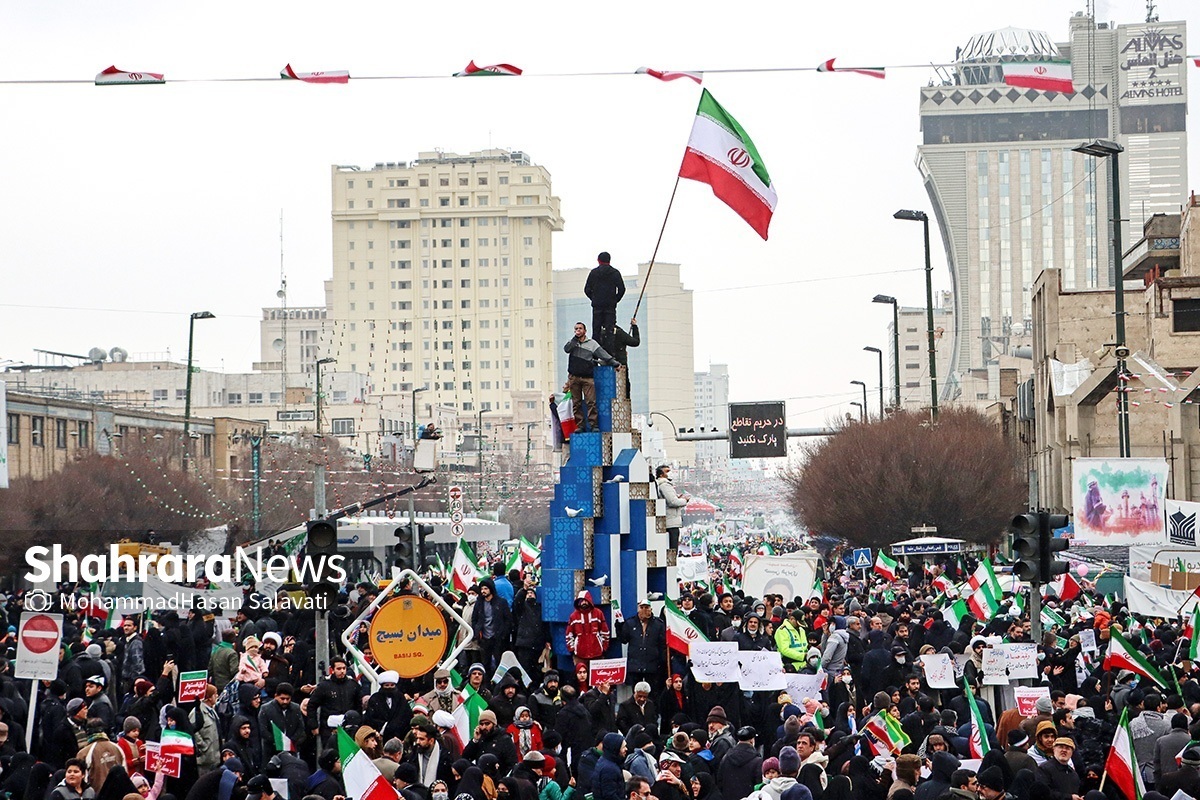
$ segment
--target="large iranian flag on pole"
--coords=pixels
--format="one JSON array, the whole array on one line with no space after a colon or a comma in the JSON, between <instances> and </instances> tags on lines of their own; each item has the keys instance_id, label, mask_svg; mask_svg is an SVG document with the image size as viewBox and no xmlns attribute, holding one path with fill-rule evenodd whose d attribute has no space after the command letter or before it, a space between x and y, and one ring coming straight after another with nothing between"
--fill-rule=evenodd
<instances>
[{"instance_id":1,"label":"large iranian flag on pole","mask_svg":"<svg viewBox=\"0 0 1200 800\"><path fill-rule=\"evenodd\" d=\"M778 199L769 175L753 142L738 122L704 89L679 173L680 177L709 184L714 194L747 222L765 241L768 237L768 228Z\"/></svg>"},{"instance_id":2,"label":"large iranian flag on pole","mask_svg":"<svg viewBox=\"0 0 1200 800\"><path fill-rule=\"evenodd\" d=\"M398 800L398 793L382 775L367 753L363 752L343 728L339 727L337 734L339 754L342 766L341 772L347 800Z\"/></svg>"},{"instance_id":3,"label":"large iranian flag on pole","mask_svg":"<svg viewBox=\"0 0 1200 800\"><path fill-rule=\"evenodd\" d=\"M1200 660L1200 604L1193 607L1191 622L1191 629L1188 646L1188 659L1192 661Z\"/></svg>"},{"instance_id":4,"label":"large iranian flag on pole","mask_svg":"<svg viewBox=\"0 0 1200 800\"><path fill-rule=\"evenodd\" d=\"M464 685L460 695L461 703L453 710L454 726L452 733L459 743L460 749L470 743L481 712L487 708L487 701L469 685Z\"/></svg>"},{"instance_id":5,"label":"large iranian flag on pole","mask_svg":"<svg viewBox=\"0 0 1200 800\"><path fill-rule=\"evenodd\" d=\"M480 579L481 572L478 566L476 555L464 538L460 538L452 564L452 580L455 590L459 592L465 592Z\"/></svg>"},{"instance_id":6,"label":"large iranian flag on pole","mask_svg":"<svg viewBox=\"0 0 1200 800\"><path fill-rule=\"evenodd\" d=\"M665 602L665 614L667 625L667 641L669 649L673 649L686 655L690 655L690 643L697 641L709 641L708 637L684 614L672 600L668 599Z\"/></svg>"},{"instance_id":7,"label":"large iranian flag on pole","mask_svg":"<svg viewBox=\"0 0 1200 800\"><path fill-rule=\"evenodd\" d=\"M1165 680L1155 667L1150 664L1119 632L1110 629L1110 644L1103 661L1103 669L1108 670L1115 670L1127 669L1152 680L1164 688L1168 686Z\"/></svg>"},{"instance_id":8,"label":"large iranian flag on pole","mask_svg":"<svg viewBox=\"0 0 1200 800\"><path fill-rule=\"evenodd\" d=\"M532 564L540 562L541 550L540 544L536 544L523 536L519 538L519 550L523 563Z\"/></svg>"},{"instance_id":9,"label":"large iranian flag on pole","mask_svg":"<svg viewBox=\"0 0 1200 800\"><path fill-rule=\"evenodd\" d=\"M881 549L878 554L873 569L874 572L883 576L889 581L894 581L897 573L898 562L894 559L890 557Z\"/></svg>"},{"instance_id":10,"label":"large iranian flag on pole","mask_svg":"<svg viewBox=\"0 0 1200 800\"><path fill-rule=\"evenodd\" d=\"M1127 800L1141 800L1145 792L1145 787L1138 766L1128 722L1128 709L1126 708L1122 713L1105 765L1105 772L1120 790Z\"/></svg>"},{"instance_id":11,"label":"large iranian flag on pole","mask_svg":"<svg viewBox=\"0 0 1200 800\"><path fill-rule=\"evenodd\" d=\"M982 758L989 752L990 748L984 723L974 694L964 677L963 686L968 702L971 720L971 727L969 743L970 758Z\"/></svg>"}]
</instances>

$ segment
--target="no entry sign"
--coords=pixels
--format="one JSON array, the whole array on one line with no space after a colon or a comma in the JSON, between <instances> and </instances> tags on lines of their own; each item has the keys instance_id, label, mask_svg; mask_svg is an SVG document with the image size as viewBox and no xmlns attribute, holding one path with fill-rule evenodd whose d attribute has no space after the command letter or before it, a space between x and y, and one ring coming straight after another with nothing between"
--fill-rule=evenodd
<instances>
[{"instance_id":1,"label":"no entry sign","mask_svg":"<svg viewBox=\"0 0 1200 800\"><path fill-rule=\"evenodd\" d=\"M14 674L16 678L37 679L55 679L58 671L58 651L62 636L62 616L58 614L50 614L37 612L26 612L21 615L18 636L16 663Z\"/></svg>"}]
</instances>

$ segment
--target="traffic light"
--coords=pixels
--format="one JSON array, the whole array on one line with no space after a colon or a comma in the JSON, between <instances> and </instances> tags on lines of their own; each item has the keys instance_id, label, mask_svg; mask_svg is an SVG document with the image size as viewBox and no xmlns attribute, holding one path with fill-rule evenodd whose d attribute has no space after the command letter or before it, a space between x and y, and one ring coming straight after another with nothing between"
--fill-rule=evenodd
<instances>
[{"instance_id":1,"label":"traffic light","mask_svg":"<svg viewBox=\"0 0 1200 800\"><path fill-rule=\"evenodd\" d=\"M1019 580L1029 583L1040 582L1040 568L1039 515L1034 513L1016 515L1009 526L1013 532L1012 546L1015 558L1012 569Z\"/></svg>"},{"instance_id":2,"label":"traffic light","mask_svg":"<svg viewBox=\"0 0 1200 800\"><path fill-rule=\"evenodd\" d=\"M427 560L431 555L430 549L426 546L426 541L432 534L434 529L432 524L416 524L417 531L416 542L416 561L422 570L428 566Z\"/></svg>"},{"instance_id":3,"label":"traffic light","mask_svg":"<svg viewBox=\"0 0 1200 800\"><path fill-rule=\"evenodd\" d=\"M1069 522L1066 515L1043 512L1031 512L1015 516L1010 524L1013 535L1013 550L1017 558L1013 566L1013 572L1021 581L1048 585L1057 575L1067 573L1069 566L1067 562L1054 560L1054 553L1069 549L1069 540L1054 537L1054 529L1063 527Z\"/></svg>"},{"instance_id":4,"label":"traffic light","mask_svg":"<svg viewBox=\"0 0 1200 800\"><path fill-rule=\"evenodd\" d=\"M315 567L312 572L314 579L307 589L307 595L319 601L318 608L327 611L334 608L340 587L326 577L328 572L327 565L329 558L338 554L337 522L321 519L307 521L307 542L305 550L307 557L313 561Z\"/></svg>"},{"instance_id":5,"label":"traffic light","mask_svg":"<svg viewBox=\"0 0 1200 800\"><path fill-rule=\"evenodd\" d=\"M393 549L393 566L402 570L408 569L416 571L418 567L417 557L411 527L406 525L395 529L394 534L398 540Z\"/></svg>"}]
</instances>

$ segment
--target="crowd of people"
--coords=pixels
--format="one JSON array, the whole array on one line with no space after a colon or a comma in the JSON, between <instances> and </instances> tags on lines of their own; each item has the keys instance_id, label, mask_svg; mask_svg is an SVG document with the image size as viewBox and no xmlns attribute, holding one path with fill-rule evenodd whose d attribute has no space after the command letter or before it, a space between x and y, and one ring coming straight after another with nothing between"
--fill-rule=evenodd
<instances>
[{"instance_id":1,"label":"crowd of people","mask_svg":"<svg viewBox=\"0 0 1200 800\"><path fill-rule=\"evenodd\" d=\"M442 589L477 632L455 667L407 681L388 671L373 681L340 656L317 671L312 611L283 606L254 611L251 602L229 619L166 612L105 623L67 613L58 678L37 683L33 730L26 732L30 686L14 677L12 659L23 596L8 598L8 658L0 660L0 793L27 800L138 800L346 799L340 737L349 737L405 800L743 800L1123 800L1115 781L1101 785L1118 718L1126 712L1139 771L1152 792L1200 797L1200 692L1179 620L1135 619L1118 602L1103 609L1087 587L1073 600L1046 599L1062 623L1037 642L1039 679L1047 691L1031 715L993 706L983 682L983 653L994 641L1029 642L1031 624L1016 604L986 621L967 616L954 626L940 608L934 572L859 583L840 565L825 577L825 595L806 599L710 592L706 586L683 586L677 607L708 639L735 642L739 650L777 650L787 671L826 675L822 691L804 697L694 680L685 653L668 649L667 625L655 601L645 598L628 618L613 623L583 595L567 630L569 657L553 654L533 575L496 567L492 575L458 596ZM1080 633L1090 628L1102 651L1112 631L1121 631L1166 678L1162 687L1131 671L1105 671L1099 658L1082 658ZM931 688L919 657L934 653L957 655L964 662L958 689ZM147 742L188 739L177 775L147 769ZM619 686L590 680L589 661L624 645L627 679ZM891 751L864 729L866 720L881 713L892 716L907 742ZM203 699L178 701L180 673L207 669ZM465 686L487 702L465 734L461 722ZM989 753L972 760L970 706L977 707ZM379 588L362 583L343 597L353 612L373 600Z\"/></svg>"}]
</instances>

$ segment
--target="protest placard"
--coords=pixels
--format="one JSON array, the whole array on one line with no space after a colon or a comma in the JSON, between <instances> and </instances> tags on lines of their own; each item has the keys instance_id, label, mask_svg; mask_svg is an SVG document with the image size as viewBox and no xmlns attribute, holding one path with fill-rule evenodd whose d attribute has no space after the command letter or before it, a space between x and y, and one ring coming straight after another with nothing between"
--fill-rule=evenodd
<instances>
[{"instance_id":1,"label":"protest placard","mask_svg":"<svg viewBox=\"0 0 1200 800\"><path fill-rule=\"evenodd\" d=\"M692 663L692 674L698 682L737 682L741 675L738 659L737 642L696 642L692 643L690 647L690 659Z\"/></svg>"},{"instance_id":2,"label":"protest placard","mask_svg":"<svg viewBox=\"0 0 1200 800\"><path fill-rule=\"evenodd\" d=\"M595 686L601 683L618 684L624 684L626 675L626 657L607 659L593 659L589 662L589 686Z\"/></svg>"},{"instance_id":3,"label":"protest placard","mask_svg":"<svg viewBox=\"0 0 1200 800\"><path fill-rule=\"evenodd\" d=\"M740 665L739 687L744 691L780 690L787 687L780 654L774 651L746 651L738 653Z\"/></svg>"},{"instance_id":4,"label":"protest placard","mask_svg":"<svg viewBox=\"0 0 1200 800\"><path fill-rule=\"evenodd\" d=\"M927 684L931 688L941 689L956 688L954 662L948 654L937 653L939 654L928 654L920 656Z\"/></svg>"},{"instance_id":5,"label":"protest placard","mask_svg":"<svg viewBox=\"0 0 1200 800\"><path fill-rule=\"evenodd\" d=\"M1021 716L1026 717L1036 716L1036 701L1041 697L1049 698L1049 687L1036 687L1014 686L1013 690L1018 711Z\"/></svg>"},{"instance_id":6,"label":"protest placard","mask_svg":"<svg viewBox=\"0 0 1200 800\"><path fill-rule=\"evenodd\" d=\"M1079 636L1082 649L1089 652L1098 652L1095 630L1091 628L1087 628L1079 631Z\"/></svg>"},{"instance_id":7,"label":"protest placard","mask_svg":"<svg viewBox=\"0 0 1200 800\"><path fill-rule=\"evenodd\" d=\"M1017 679L1038 678L1037 646L1033 643L1006 643L997 648L1005 654L1007 675L1010 680Z\"/></svg>"},{"instance_id":8,"label":"protest placard","mask_svg":"<svg viewBox=\"0 0 1200 800\"><path fill-rule=\"evenodd\" d=\"M982 659L984 676L983 683L987 685L1002 685L1010 683L1007 673L1007 659L1005 651L995 647L984 649Z\"/></svg>"},{"instance_id":9,"label":"protest placard","mask_svg":"<svg viewBox=\"0 0 1200 800\"><path fill-rule=\"evenodd\" d=\"M784 676L787 690L794 704L800 705L805 698L820 698L826 679L826 674L823 672L813 675L788 673Z\"/></svg>"}]
</instances>

